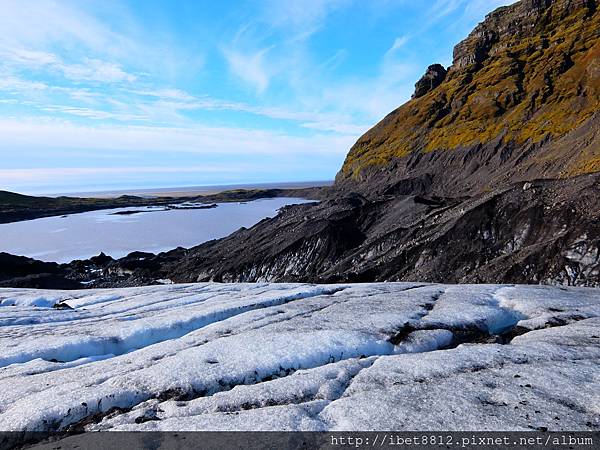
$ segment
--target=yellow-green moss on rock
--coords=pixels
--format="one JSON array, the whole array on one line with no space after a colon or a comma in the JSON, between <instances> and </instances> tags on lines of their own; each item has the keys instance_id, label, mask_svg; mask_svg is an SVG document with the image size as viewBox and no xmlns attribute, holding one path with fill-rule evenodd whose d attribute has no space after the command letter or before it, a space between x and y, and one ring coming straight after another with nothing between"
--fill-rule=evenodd
<instances>
[{"instance_id":1,"label":"yellow-green moss on rock","mask_svg":"<svg viewBox=\"0 0 600 450\"><path fill-rule=\"evenodd\" d=\"M385 166L396 158L403 158L416 152L423 153L473 147L499 139L505 144L525 146L553 141L567 135L588 122L600 108L600 14L596 1L572 0L555 0L547 3L534 0L524 0L511 6L501 8L491 14L462 42L455 48L454 61L444 81L434 90L401 106L360 138L350 151L337 179L361 179L361 174L374 166ZM566 167L561 167L561 174L571 176L600 170L600 148L591 151L588 145L584 153L571 155ZM555 147L550 156L565 159Z\"/></svg>"}]
</instances>

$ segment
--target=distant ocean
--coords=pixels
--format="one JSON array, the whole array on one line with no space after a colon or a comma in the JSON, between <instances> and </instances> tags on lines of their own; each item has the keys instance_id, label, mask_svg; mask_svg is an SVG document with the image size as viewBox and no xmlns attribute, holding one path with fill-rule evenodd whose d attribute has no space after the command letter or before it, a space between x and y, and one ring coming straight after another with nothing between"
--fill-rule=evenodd
<instances>
[{"instance_id":1,"label":"distant ocean","mask_svg":"<svg viewBox=\"0 0 600 450\"><path fill-rule=\"evenodd\" d=\"M286 182L272 183L250 184L209 185L207 186L191 186L160 188L130 189L123 190L101 191L74 192L47 194L51 196L103 197L117 197L123 195L129 195L154 197L159 196L185 196L206 195L234 189L295 189L322 186L332 186L333 180L325 180L323 181L299 182Z\"/></svg>"}]
</instances>

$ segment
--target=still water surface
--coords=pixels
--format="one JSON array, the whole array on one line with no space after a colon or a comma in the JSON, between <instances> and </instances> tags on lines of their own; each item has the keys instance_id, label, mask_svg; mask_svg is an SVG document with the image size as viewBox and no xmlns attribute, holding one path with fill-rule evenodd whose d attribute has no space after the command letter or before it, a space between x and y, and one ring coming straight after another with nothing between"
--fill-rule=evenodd
<instances>
[{"instance_id":1,"label":"still water surface","mask_svg":"<svg viewBox=\"0 0 600 450\"><path fill-rule=\"evenodd\" d=\"M227 236L241 227L250 227L265 218L275 216L279 208L291 204L305 203L310 201L297 198L274 198L242 203L219 203L217 208L209 209L182 209L165 210L161 207L125 208L87 212L60 217L51 217L0 225L0 251L31 257L45 261L68 262L75 259L85 259L103 252L115 258L122 257L133 251L143 251L155 253L172 249L179 246L189 247L211 240ZM142 211L131 215L114 215L120 211Z\"/></svg>"}]
</instances>

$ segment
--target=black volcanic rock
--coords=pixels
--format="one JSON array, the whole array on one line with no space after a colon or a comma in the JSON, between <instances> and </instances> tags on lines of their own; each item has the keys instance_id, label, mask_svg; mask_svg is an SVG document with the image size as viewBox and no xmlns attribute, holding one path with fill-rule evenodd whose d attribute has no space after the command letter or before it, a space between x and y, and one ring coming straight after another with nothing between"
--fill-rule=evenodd
<instances>
[{"instance_id":1,"label":"black volcanic rock","mask_svg":"<svg viewBox=\"0 0 600 450\"><path fill-rule=\"evenodd\" d=\"M55 274L60 272L60 266L56 263L38 261L34 259L21 256L15 256L4 252L0 252L0 279L33 274L39 274L44 273Z\"/></svg>"},{"instance_id":2,"label":"black volcanic rock","mask_svg":"<svg viewBox=\"0 0 600 450\"><path fill-rule=\"evenodd\" d=\"M439 64L434 64L429 66L426 72L422 77L415 85L415 90L412 96L413 99L421 97L425 95L440 85L444 80L446 76L447 72L445 68Z\"/></svg>"},{"instance_id":3,"label":"black volcanic rock","mask_svg":"<svg viewBox=\"0 0 600 450\"><path fill-rule=\"evenodd\" d=\"M0 281L0 287L26 288L43 289L59 289L63 290L70 289L83 289L85 286L74 280L55 274L42 273L40 274L34 274L21 277L15 277L8 280Z\"/></svg>"},{"instance_id":4,"label":"black volcanic rock","mask_svg":"<svg viewBox=\"0 0 600 450\"><path fill-rule=\"evenodd\" d=\"M74 289L84 287L78 282L66 277L72 271L64 266L54 263L44 262L25 257L12 255L2 252L0 255L0 287L22 287L46 289Z\"/></svg>"},{"instance_id":5,"label":"black volcanic rock","mask_svg":"<svg viewBox=\"0 0 600 450\"><path fill-rule=\"evenodd\" d=\"M594 174L571 180L538 180L528 185L521 183L509 188L462 199L397 196L370 201L360 197L343 198L289 208L278 217L264 221L251 229L237 232L227 238L202 245L188 251L184 258L163 266L164 276L178 282L211 281L305 281L316 282L425 281L455 283L539 283L600 286L600 175Z\"/></svg>"},{"instance_id":6,"label":"black volcanic rock","mask_svg":"<svg viewBox=\"0 0 600 450\"><path fill-rule=\"evenodd\" d=\"M92 257L89 261L93 264L99 266L101 266L113 261L113 258L107 255L103 252L102 251L99 255Z\"/></svg>"}]
</instances>

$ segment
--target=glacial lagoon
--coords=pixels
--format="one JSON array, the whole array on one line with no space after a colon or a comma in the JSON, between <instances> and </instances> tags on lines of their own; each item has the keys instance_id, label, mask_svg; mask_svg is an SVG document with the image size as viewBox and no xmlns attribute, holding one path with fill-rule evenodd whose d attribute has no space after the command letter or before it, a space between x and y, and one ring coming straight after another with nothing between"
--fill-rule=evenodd
<instances>
[{"instance_id":1,"label":"glacial lagoon","mask_svg":"<svg viewBox=\"0 0 600 450\"><path fill-rule=\"evenodd\" d=\"M245 202L218 203L216 208L204 209L166 209L162 207L141 207L100 210L63 216L58 216L5 224L0 224L0 251L34 258L45 261L69 262L75 259L86 259L102 252L117 259L134 251L157 253L179 247L191 247L213 239L223 238L242 227L248 228L267 217L274 217L282 206L311 202L301 198L272 198Z\"/></svg>"}]
</instances>

